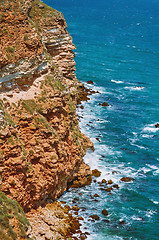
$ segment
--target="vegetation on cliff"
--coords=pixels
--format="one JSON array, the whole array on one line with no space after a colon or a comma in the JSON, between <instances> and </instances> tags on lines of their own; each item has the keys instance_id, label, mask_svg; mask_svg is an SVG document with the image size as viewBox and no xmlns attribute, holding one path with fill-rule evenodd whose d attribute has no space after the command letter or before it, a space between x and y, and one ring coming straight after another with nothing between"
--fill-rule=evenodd
<instances>
[{"instance_id":1,"label":"vegetation on cliff","mask_svg":"<svg viewBox=\"0 0 159 240\"><path fill-rule=\"evenodd\" d=\"M7 197L4 193L0 192L0 239L7 240L14 239L12 240L21 239L26 239L31 240L31 238L27 238L26 232L28 228L29 224L29 223L27 219L23 210L17 202L8 198Z\"/></svg>"},{"instance_id":2,"label":"vegetation on cliff","mask_svg":"<svg viewBox=\"0 0 159 240\"><path fill-rule=\"evenodd\" d=\"M75 76L75 66L72 39L66 29L67 26L62 14L46 5L38 0L33 1L13 0L15 1L3 0L0 5L0 78L3 82L0 86L0 188L0 206L1 210L0 215L2 232L0 238L5 239L28 239L25 231L28 227L28 223L22 210L19 205L27 212L45 205L47 199L55 200L58 197L71 185L76 186L83 186L91 183L91 172L89 168L83 161L83 157L87 148L93 146L90 140L85 135L80 132L78 121L76 114L76 106L83 97L87 100L87 95L82 84L78 82ZM75 221L70 215L67 220Z\"/></svg>"}]
</instances>

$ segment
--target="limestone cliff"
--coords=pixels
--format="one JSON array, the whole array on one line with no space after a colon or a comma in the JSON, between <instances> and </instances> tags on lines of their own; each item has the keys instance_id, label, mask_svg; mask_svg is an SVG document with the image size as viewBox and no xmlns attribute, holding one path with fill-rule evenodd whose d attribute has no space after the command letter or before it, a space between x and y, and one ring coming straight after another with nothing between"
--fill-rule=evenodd
<instances>
[{"instance_id":1,"label":"limestone cliff","mask_svg":"<svg viewBox=\"0 0 159 240\"><path fill-rule=\"evenodd\" d=\"M83 157L88 147L94 148L91 142L85 135L80 132L76 112L76 105L83 97L87 99L87 93L82 84L78 82L74 73L75 69L74 54L72 50L76 47L72 44L72 39L67 30L67 26L64 18L62 14L46 5L39 0L31 1L16 0L12 1L8 0L1 0L0 7L0 100L0 190L4 192L7 196L19 202L25 211L45 205L47 199L55 199L62 194L72 184L82 186L91 182L91 173L89 167L84 164Z\"/></svg>"}]
</instances>

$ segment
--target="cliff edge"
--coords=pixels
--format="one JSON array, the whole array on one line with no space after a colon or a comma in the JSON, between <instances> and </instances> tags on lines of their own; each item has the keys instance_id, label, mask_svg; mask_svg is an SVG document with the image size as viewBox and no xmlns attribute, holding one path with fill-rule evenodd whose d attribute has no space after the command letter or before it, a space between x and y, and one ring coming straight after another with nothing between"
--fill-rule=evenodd
<instances>
[{"instance_id":1,"label":"cliff edge","mask_svg":"<svg viewBox=\"0 0 159 240\"><path fill-rule=\"evenodd\" d=\"M0 4L0 115L0 191L6 194L9 198L17 201L21 206L25 212L45 206L48 199L55 200L72 184L75 186L83 186L91 183L91 172L88 166L82 161L87 148L93 148L91 141L80 131L76 111L76 106L83 98L87 100L87 93L82 84L77 81L75 74L75 66L72 39L67 30L67 26L63 14L49 7L39 0L32 1L14 0L16 1L2 0ZM15 239L27 239L23 236ZM10 234L8 239L13 239ZM5 226L2 227L5 232Z\"/></svg>"}]
</instances>

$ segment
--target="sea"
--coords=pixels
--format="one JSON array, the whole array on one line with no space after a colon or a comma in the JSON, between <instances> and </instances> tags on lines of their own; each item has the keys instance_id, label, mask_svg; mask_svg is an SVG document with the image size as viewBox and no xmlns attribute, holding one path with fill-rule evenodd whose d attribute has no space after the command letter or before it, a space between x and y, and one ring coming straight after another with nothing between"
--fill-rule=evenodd
<instances>
[{"instance_id":1,"label":"sea","mask_svg":"<svg viewBox=\"0 0 159 240\"><path fill-rule=\"evenodd\" d=\"M95 152L88 151L84 158L85 162L90 165L91 169L97 169L102 172L100 178L94 178L91 185L78 189L74 189L64 194L61 199L72 206L76 204L80 207L79 214L83 219L81 228L90 234L86 239L93 240L159 240L159 128L154 127L159 121L159 0L48 0L44 0L45 3L62 12L67 22L69 32L77 49L75 50L76 72L78 80L84 83L86 87L99 92L90 96L90 100L82 103L83 109L79 107L77 111L79 118L81 131L91 138L95 147ZM119 189L113 189L110 194L103 190L100 183L102 179L110 180L119 185ZM127 182L121 182L121 177L129 177L136 180ZM89 217L94 214L98 215L100 219L94 221ZM98 103L108 102L109 106L105 108ZM103 209L108 210L108 217L102 214ZM86 84L91 79L94 84ZM98 193L98 197L93 196Z\"/></svg>"}]
</instances>

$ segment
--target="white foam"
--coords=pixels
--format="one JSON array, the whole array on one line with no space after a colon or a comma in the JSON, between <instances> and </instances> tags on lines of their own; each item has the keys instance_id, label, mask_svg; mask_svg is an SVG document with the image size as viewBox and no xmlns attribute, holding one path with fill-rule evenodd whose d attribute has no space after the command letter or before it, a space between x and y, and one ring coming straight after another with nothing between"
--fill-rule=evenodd
<instances>
[{"instance_id":1,"label":"white foam","mask_svg":"<svg viewBox=\"0 0 159 240\"><path fill-rule=\"evenodd\" d=\"M134 87L124 87L124 89L132 91L140 91L146 88L140 86L136 86Z\"/></svg>"},{"instance_id":2,"label":"white foam","mask_svg":"<svg viewBox=\"0 0 159 240\"><path fill-rule=\"evenodd\" d=\"M141 171L145 172L143 173L145 174L151 171L151 169L150 168L142 167L139 171L139 172Z\"/></svg>"},{"instance_id":3,"label":"white foam","mask_svg":"<svg viewBox=\"0 0 159 240\"><path fill-rule=\"evenodd\" d=\"M156 128L155 125L157 123L152 123L154 124L149 124L143 128L143 132L147 132L154 133L158 131L159 129L159 128Z\"/></svg>"},{"instance_id":4,"label":"white foam","mask_svg":"<svg viewBox=\"0 0 159 240\"><path fill-rule=\"evenodd\" d=\"M132 220L138 221L142 221L142 218L140 217L138 217L134 215L132 216Z\"/></svg>"},{"instance_id":5,"label":"white foam","mask_svg":"<svg viewBox=\"0 0 159 240\"><path fill-rule=\"evenodd\" d=\"M158 167L154 165L146 164L148 167L154 170L159 169Z\"/></svg>"},{"instance_id":6,"label":"white foam","mask_svg":"<svg viewBox=\"0 0 159 240\"><path fill-rule=\"evenodd\" d=\"M146 216L150 218L151 217L155 214L158 213L154 210L147 210L146 215Z\"/></svg>"},{"instance_id":7,"label":"white foam","mask_svg":"<svg viewBox=\"0 0 159 240\"><path fill-rule=\"evenodd\" d=\"M117 80L113 80L112 78L111 82L118 84L124 83L122 82L124 81Z\"/></svg>"},{"instance_id":8,"label":"white foam","mask_svg":"<svg viewBox=\"0 0 159 240\"><path fill-rule=\"evenodd\" d=\"M144 138L148 138L149 139L153 137L147 134L143 134L142 137Z\"/></svg>"},{"instance_id":9,"label":"white foam","mask_svg":"<svg viewBox=\"0 0 159 240\"><path fill-rule=\"evenodd\" d=\"M124 240L123 237L117 236L118 235L113 236L107 235L108 236L103 236L101 232L101 236L98 232L98 234L92 234L87 236L87 239L90 240L99 240L97 239L104 240Z\"/></svg>"},{"instance_id":10,"label":"white foam","mask_svg":"<svg viewBox=\"0 0 159 240\"><path fill-rule=\"evenodd\" d=\"M115 71L112 69L108 69L107 67L106 71Z\"/></svg>"}]
</instances>

